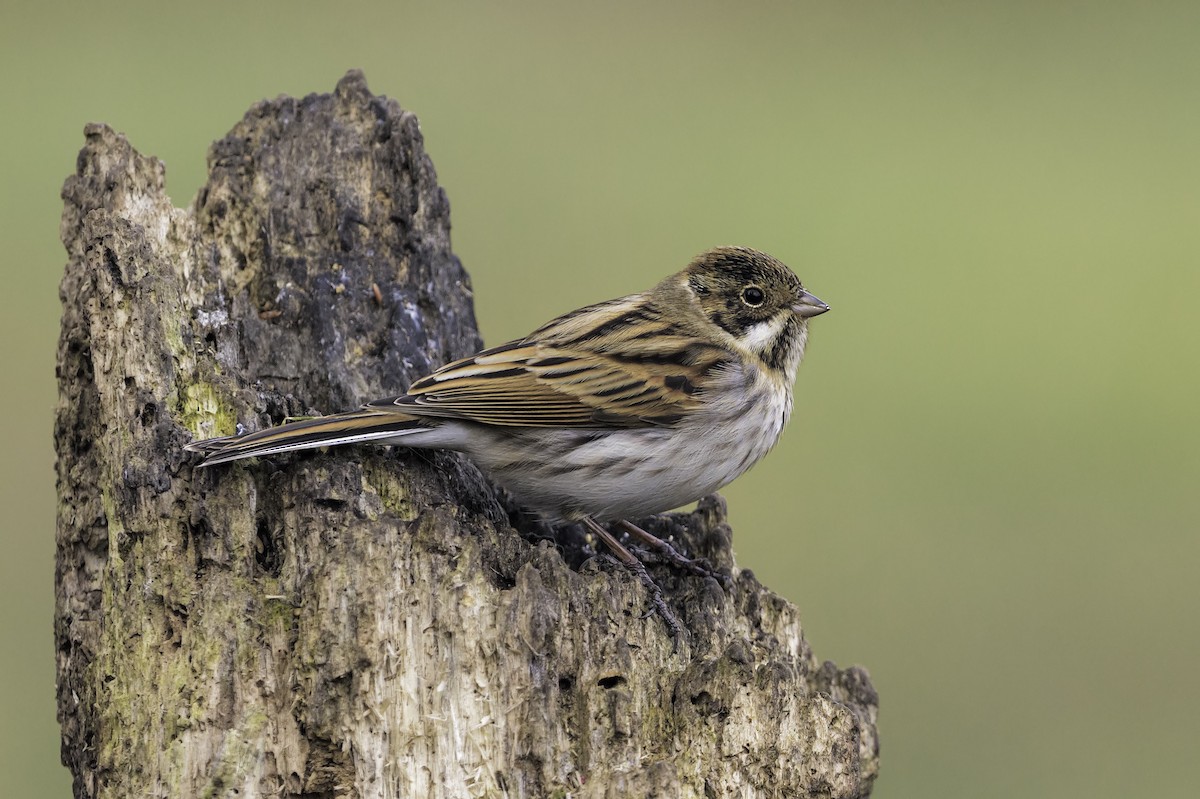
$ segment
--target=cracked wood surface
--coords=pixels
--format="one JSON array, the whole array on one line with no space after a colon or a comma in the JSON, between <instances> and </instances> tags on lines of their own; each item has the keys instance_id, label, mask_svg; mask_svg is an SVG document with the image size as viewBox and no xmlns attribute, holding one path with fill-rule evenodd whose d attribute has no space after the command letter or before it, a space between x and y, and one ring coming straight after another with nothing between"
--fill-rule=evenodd
<instances>
[{"instance_id":1,"label":"cracked wood surface","mask_svg":"<svg viewBox=\"0 0 1200 799\"><path fill-rule=\"evenodd\" d=\"M55 635L62 751L78 796L403 797L866 796L878 771L877 698L864 670L818 663L803 635L795 608L734 567L723 503L710 497L694 511L645 522L735 575L732 586L651 567L690 635L676 651L659 618L645 618L646 592L629 574L582 548L578 531L561 530L557 546L458 454L350 447L197 471L182 447L189 440L277 423L287 416L341 410L402 390L429 369L479 348L469 278L449 246L449 210L413 115L369 92L361 74L349 73L331 94L259 102L209 153L210 179L187 210L174 209L163 188L163 168L104 125L92 125L64 195L62 238L67 251L55 431L58 491Z\"/></svg>"}]
</instances>

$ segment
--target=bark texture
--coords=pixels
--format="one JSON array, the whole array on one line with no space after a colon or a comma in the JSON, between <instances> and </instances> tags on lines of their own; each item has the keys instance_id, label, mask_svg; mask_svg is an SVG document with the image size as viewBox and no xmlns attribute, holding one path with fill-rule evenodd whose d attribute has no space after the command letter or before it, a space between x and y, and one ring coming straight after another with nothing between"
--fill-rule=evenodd
<instances>
[{"instance_id":1,"label":"bark texture","mask_svg":"<svg viewBox=\"0 0 1200 799\"><path fill-rule=\"evenodd\" d=\"M369 92L360 73L349 73L331 94L259 103L210 153L210 178L189 210L174 209L163 188L164 168L104 125L89 125L75 175L65 182L62 236L66 249L56 428L58 504L55 629L62 752L78 797L554 797L866 796L877 771L876 696L864 671L818 664L802 633L795 608L734 567L722 502L710 497L695 511L645 522L736 575L731 589L665 568L652 569L690 634L676 650L637 580L566 535L557 545L495 492L470 462L456 455L363 446L194 471L186 441L280 422L285 416L347 409L375 397L401 393L413 378L479 347L468 276L449 247L449 210L413 115Z\"/></svg>"}]
</instances>

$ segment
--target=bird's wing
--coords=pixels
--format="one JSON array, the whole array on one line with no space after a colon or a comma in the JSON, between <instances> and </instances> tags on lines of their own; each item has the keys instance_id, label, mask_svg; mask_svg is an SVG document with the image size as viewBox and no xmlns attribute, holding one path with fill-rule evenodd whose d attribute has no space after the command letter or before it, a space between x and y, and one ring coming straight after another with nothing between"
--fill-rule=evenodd
<instances>
[{"instance_id":1,"label":"bird's wing","mask_svg":"<svg viewBox=\"0 0 1200 799\"><path fill-rule=\"evenodd\" d=\"M729 354L646 317L643 310L613 316L613 304L625 299L582 310L540 328L529 337L493 348L445 366L413 384L406 395L369 403L368 408L388 407L418 416L459 418L499 426L562 427L637 427L672 424L688 411L703 402L703 389L714 366L727 359ZM637 325L637 335L630 335L630 325Z\"/></svg>"}]
</instances>

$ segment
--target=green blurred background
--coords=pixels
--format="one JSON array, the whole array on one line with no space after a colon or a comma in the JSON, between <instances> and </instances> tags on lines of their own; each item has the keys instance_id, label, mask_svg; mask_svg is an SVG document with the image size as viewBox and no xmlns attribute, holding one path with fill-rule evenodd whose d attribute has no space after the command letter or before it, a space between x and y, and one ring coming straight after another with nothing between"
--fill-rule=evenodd
<instances>
[{"instance_id":1,"label":"green blurred background","mask_svg":"<svg viewBox=\"0 0 1200 799\"><path fill-rule=\"evenodd\" d=\"M84 122L103 120L167 163L170 194L186 206L205 177L205 151L259 98L330 91L347 68L363 67L372 88L417 113L453 210L455 249L473 276L484 338L497 344L570 307L645 287L712 244L752 244L788 261L834 310L817 321L798 389L798 413L781 446L728 492L739 562L800 606L807 634L820 657L867 665L882 696L880 797L1194 797L1194 764L1200 742L1200 544L1200 324L1200 3L973 2L508 4L453 1L425 9L398 3L17 4L4 2L0 27L3 203L3 412L11 425L3 452L4 557L0 561L0 778L7 796L68 796L70 779L58 762L52 635L54 504L51 437L61 249L58 193L80 147Z\"/></svg>"}]
</instances>

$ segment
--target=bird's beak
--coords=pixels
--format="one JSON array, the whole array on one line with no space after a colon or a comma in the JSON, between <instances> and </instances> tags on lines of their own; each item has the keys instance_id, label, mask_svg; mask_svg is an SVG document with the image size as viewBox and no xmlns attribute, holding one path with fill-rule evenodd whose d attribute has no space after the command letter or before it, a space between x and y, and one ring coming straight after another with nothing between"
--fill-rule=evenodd
<instances>
[{"instance_id":1,"label":"bird's beak","mask_svg":"<svg viewBox=\"0 0 1200 799\"><path fill-rule=\"evenodd\" d=\"M828 305L815 296L805 291L801 291L800 297L792 307L793 312L803 318L813 317L824 313L830 309Z\"/></svg>"}]
</instances>

